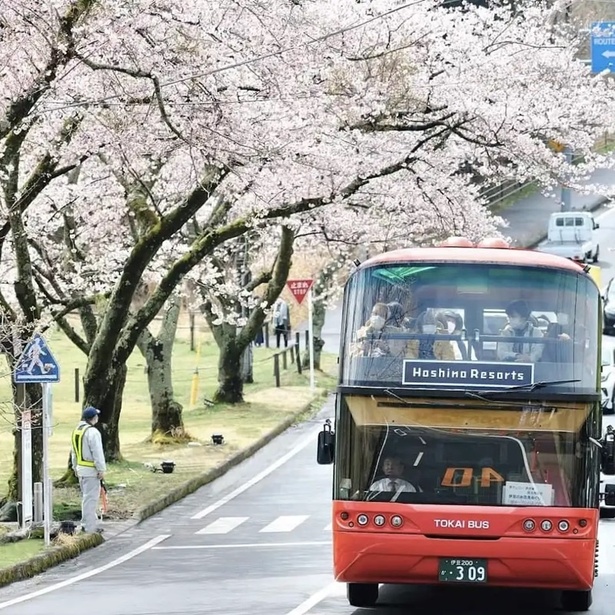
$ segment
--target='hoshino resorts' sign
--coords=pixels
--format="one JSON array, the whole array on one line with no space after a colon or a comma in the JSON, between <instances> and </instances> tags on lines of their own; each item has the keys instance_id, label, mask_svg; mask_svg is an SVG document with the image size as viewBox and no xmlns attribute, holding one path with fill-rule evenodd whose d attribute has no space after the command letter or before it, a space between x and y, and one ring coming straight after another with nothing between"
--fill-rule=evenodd
<instances>
[{"instance_id":1,"label":"'hoshino resorts' sign","mask_svg":"<svg viewBox=\"0 0 615 615\"><path fill-rule=\"evenodd\" d=\"M526 363L515 363L460 361L415 360L404 360L402 380L402 385L453 387L494 387L498 388L532 384L534 380L534 365Z\"/></svg>"}]
</instances>

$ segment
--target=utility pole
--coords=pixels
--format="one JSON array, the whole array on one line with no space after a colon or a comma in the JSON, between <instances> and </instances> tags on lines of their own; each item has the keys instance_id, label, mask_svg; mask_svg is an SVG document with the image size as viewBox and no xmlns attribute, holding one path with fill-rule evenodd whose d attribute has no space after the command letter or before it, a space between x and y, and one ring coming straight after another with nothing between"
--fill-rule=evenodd
<instances>
[{"instance_id":1,"label":"utility pole","mask_svg":"<svg viewBox=\"0 0 615 615\"><path fill-rule=\"evenodd\" d=\"M567 212L571 211L571 193L570 188L563 185L561 186L560 205L560 212ZM564 154L568 165L572 165L572 151L567 145L564 149Z\"/></svg>"}]
</instances>

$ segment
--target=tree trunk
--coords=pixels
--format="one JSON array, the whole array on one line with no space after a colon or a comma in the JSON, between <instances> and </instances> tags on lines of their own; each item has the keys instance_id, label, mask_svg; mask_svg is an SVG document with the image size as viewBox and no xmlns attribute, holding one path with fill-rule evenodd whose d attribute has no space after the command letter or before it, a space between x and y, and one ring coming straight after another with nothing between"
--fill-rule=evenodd
<instances>
[{"instance_id":1,"label":"tree trunk","mask_svg":"<svg viewBox=\"0 0 615 615\"><path fill-rule=\"evenodd\" d=\"M214 396L214 402L233 403L243 403L243 382L252 380L250 370L245 366L250 362L251 347L248 355L243 355L257 335L257 331L263 326L266 316L261 304L253 309L246 323L239 333L235 324L218 324L212 308L212 299L204 296L203 311L219 349L218 374L218 388ZM291 266L291 257L293 252L294 232L284 225L281 230L281 239L276 260L270 275L265 276L269 280L265 291L261 298L266 305L272 306L283 288ZM218 298L219 305L230 312L230 305L224 305ZM255 290L250 285L248 290Z\"/></svg>"},{"instance_id":2,"label":"tree trunk","mask_svg":"<svg viewBox=\"0 0 615 615\"><path fill-rule=\"evenodd\" d=\"M86 378L84 378L84 405L98 408L101 412L97 426L101 432L106 462L116 462L122 460L119 436L119 423L122 406L123 393L126 381L127 371L126 364L114 367L110 367L106 374L102 374L98 377L94 376L88 377L89 370L86 370Z\"/></svg>"},{"instance_id":3,"label":"tree trunk","mask_svg":"<svg viewBox=\"0 0 615 615\"><path fill-rule=\"evenodd\" d=\"M238 348L236 335L234 325L224 325L223 339L219 346L218 377L218 388L215 393L213 398L215 402L228 403L239 403L243 402L243 381L241 372L242 358L242 349Z\"/></svg>"},{"instance_id":4,"label":"tree trunk","mask_svg":"<svg viewBox=\"0 0 615 615\"><path fill-rule=\"evenodd\" d=\"M152 410L151 440L155 441L162 438L175 440L184 439L185 435L182 413L183 407L174 398L170 350L158 340L154 339L148 344L145 354L148 370L148 385Z\"/></svg>"},{"instance_id":5,"label":"tree trunk","mask_svg":"<svg viewBox=\"0 0 615 615\"><path fill-rule=\"evenodd\" d=\"M6 496L0 503L0 521L17 521L17 503L21 498L20 469L22 449L21 442L21 413L23 408L30 409L31 413L32 463L32 482L41 482L43 474L43 443L42 420L42 387L37 384L18 384L13 386L13 395L15 410L15 423L18 427L13 430L14 440L13 466L8 483L8 492Z\"/></svg>"},{"instance_id":6,"label":"tree trunk","mask_svg":"<svg viewBox=\"0 0 615 615\"><path fill-rule=\"evenodd\" d=\"M167 308L163 315L158 337L154 336L148 329L144 329L138 340L137 345L147 363L148 387L152 410L151 441L160 443L174 441L183 441L190 438L185 434L182 413L183 407L174 398L172 366L172 354L180 312L181 300L176 296L171 299Z\"/></svg>"},{"instance_id":7,"label":"tree trunk","mask_svg":"<svg viewBox=\"0 0 615 615\"><path fill-rule=\"evenodd\" d=\"M322 330L324 326L326 311L323 301L314 301L312 308L314 346L314 370L321 370L320 362L322 349L325 344L324 340L321 338ZM309 368L309 349L305 349L303 366Z\"/></svg>"}]
</instances>

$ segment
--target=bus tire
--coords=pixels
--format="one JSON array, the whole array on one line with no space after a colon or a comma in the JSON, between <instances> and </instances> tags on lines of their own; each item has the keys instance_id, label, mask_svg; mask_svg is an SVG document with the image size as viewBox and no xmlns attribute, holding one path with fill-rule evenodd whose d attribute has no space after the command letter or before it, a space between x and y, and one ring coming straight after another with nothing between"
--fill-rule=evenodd
<instances>
[{"instance_id":1,"label":"bus tire","mask_svg":"<svg viewBox=\"0 0 615 615\"><path fill-rule=\"evenodd\" d=\"M565 611L580 612L589 610L592 604L592 593L590 589L585 591L562 591L562 606Z\"/></svg>"},{"instance_id":2,"label":"bus tire","mask_svg":"<svg viewBox=\"0 0 615 615\"><path fill-rule=\"evenodd\" d=\"M347 586L347 598L350 605L356 607L369 607L374 606L378 598L379 588L378 584L348 583Z\"/></svg>"}]
</instances>

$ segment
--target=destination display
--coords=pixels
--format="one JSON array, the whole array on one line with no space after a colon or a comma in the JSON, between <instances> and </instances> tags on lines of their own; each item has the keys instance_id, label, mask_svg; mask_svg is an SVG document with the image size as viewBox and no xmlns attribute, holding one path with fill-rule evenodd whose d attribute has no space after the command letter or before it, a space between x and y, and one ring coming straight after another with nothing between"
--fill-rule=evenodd
<instances>
[{"instance_id":1,"label":"destination display","mask_svg":"<svg viewBox=\"0 0 615 615\"><path fill-rule=\"evenodd\" d=\"M534 381L534 365L529 363L512 363L465 361L443 361L410 359L403 362L402 384L413 386L466 387L477 387L498 388L531 385Z\"/></svg>"}]
</instances>

